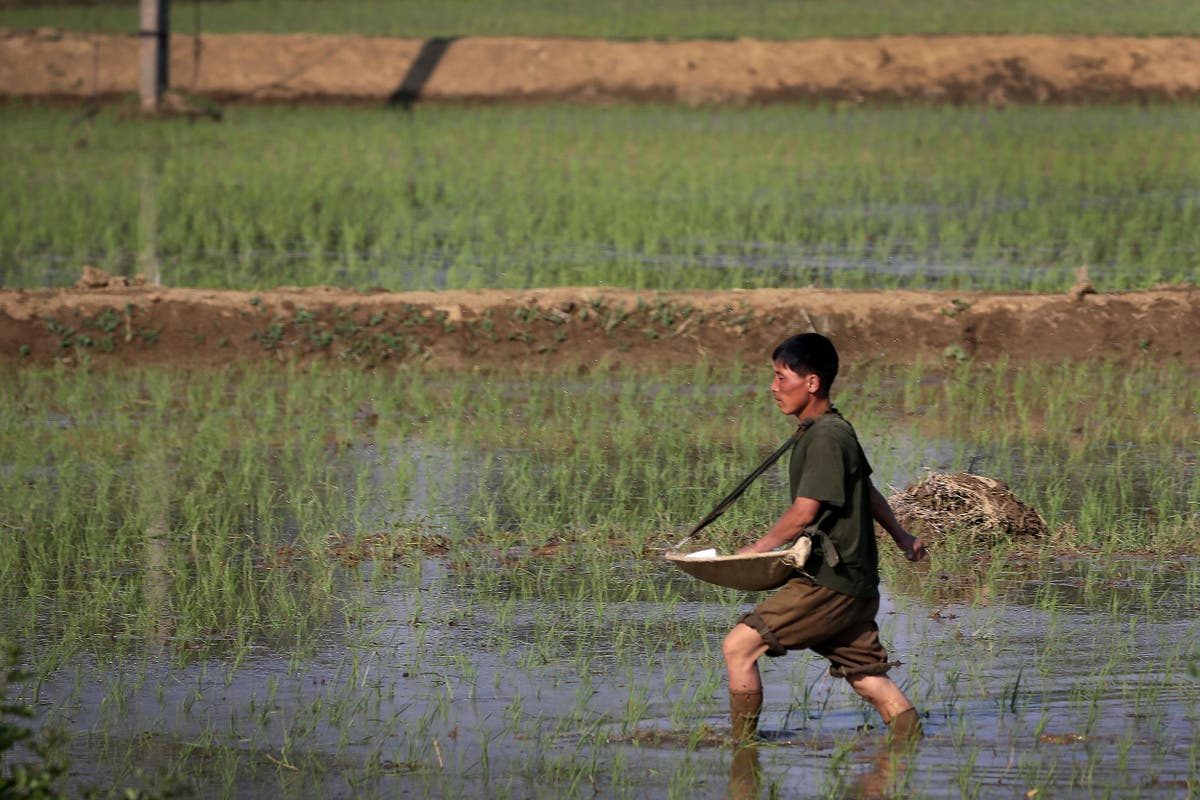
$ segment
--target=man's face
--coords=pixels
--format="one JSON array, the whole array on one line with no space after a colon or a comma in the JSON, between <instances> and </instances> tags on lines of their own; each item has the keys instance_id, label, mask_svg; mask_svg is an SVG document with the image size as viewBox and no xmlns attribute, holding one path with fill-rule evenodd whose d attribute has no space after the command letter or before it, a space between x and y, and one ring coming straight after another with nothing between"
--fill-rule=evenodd
<instances>
[{"instance_id":1,"label":"man's face","mask_svg":"<svg viewBox=\"0 0 1200 800\"><path fill-rule=\"evenodd\" d=\"M819 378L814 374L802 375L795 372L786 365L777 362L773 364L774 376L771 386L773 396L782 413L799 417L812 403L819 385Z\"/></svg>"}]
</instances>

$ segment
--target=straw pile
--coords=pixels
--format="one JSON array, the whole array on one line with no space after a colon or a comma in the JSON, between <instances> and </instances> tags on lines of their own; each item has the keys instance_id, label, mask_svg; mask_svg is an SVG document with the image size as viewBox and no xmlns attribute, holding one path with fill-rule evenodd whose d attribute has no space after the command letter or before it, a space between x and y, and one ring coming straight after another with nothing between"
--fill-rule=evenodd
<instances>
[{"instance_id":1,"label":"straw pile","mask_svg":"<svg viewBox=\"0 0 1200 800\"><path fill-rule=\"evenodd\" d=\"M938 541L952 534L979 543L992 543L1017 537L1043 537L1049 532L1047 524L1037 511L1017 498L1003 481L967 473L933 474L890 497L889 501L898 520L914 534L928 541Z\"/></svg>"}]
</instances>

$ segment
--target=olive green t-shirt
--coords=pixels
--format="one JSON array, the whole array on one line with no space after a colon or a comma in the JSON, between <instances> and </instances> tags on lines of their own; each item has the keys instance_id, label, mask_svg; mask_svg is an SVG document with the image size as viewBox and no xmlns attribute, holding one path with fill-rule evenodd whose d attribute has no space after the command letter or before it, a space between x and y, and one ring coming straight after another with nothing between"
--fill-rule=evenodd
<instances>
[{"instance_id":1,"label":"olive green t-shirt","mask_svg":"<svg viewBox=\"0 0 1200 800\"><path fill-rule=\"evenodd\" d=\"M820 546L815 546L805 569L817 584L851 596L870 598L878 595L878 553L870 504L869 483L871 468L860 446L852 426L838 415L831 413L819 417L799 439L793 449L790 460L790 485L793 498L804 497L822 502L822 511L830 507L831 513L822 526L837 548L841 560L836 567L825 563Z\"/></svg>"}]
</instances>

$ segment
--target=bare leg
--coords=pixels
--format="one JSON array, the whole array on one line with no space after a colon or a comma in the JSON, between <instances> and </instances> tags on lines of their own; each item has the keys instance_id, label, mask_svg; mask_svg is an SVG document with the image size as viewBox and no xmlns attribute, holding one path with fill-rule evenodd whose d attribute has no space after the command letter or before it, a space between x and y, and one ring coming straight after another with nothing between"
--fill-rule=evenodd
<instances>
[{"instance_id":1,"label":"bare leg","mask_svg":"<svg viewBox=\"0 0 1200 800\"><path fill-rule=\"evenodd\" d=\"M868 701L879 713L894 735L906 737L920 734L920 720L911 702L891 679L884 675L863 675L849 678L848 682L855 692Z\"/></svg>"},{"instance_id":2,"label":"bare leg","mask_svg":"<svg viewBox=\"0 0 1200 800\"><path fill-rule=\"evenodd\" d=\"M757 731L757 726L762 704L762 685L757 660L767 651L767 645L756 630L746 625L738 624L727 636L722 646L729 678L730 709L733 738L738 741L745 741L753 738Z\"/></svg>"},{"instance_id":3,"label":"bare leg","mask_svg":"<svg viewBox=\"0 0 1200 800\"><path fill-rule=\"evenodd\" d=\"M756 630L746 624L738 624L728 634L723 643L723 651L729 679L729 691L734 692L762 692L762 687L758 659L767 652L768 646Z\"/></svg>"}]
</instances>

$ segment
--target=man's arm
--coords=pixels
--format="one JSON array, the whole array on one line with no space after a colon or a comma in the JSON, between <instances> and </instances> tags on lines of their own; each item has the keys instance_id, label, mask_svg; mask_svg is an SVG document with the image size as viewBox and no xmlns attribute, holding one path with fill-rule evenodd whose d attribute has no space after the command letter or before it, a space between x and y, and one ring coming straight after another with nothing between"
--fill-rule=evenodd
<instances>
[{"instance_id":1,"label":"man's arm","mask_svg":"<svg viewBox=\"0 0 1200 800\"><path fill-rule=\"evenodd\" d=\"M820 511L821 505L820 501L798 496L794 501L765 535L752 544L738 550L737 554L757 553L766 552L789 543L795 539L808 527L815 522Z\"/></svg>"},{"instance_id":2,"label":"man's arm","mask_svg":"<svg viewBox=\"0 0 1200 800\"><path fill-rule=\"evenodd\" d=\"M907 532L896 518L890 504L876 488L869 480L871 508L874 519L888 533L910 561L920 561L928 555L923 541Z\"/></svg>"}]
</instances>

